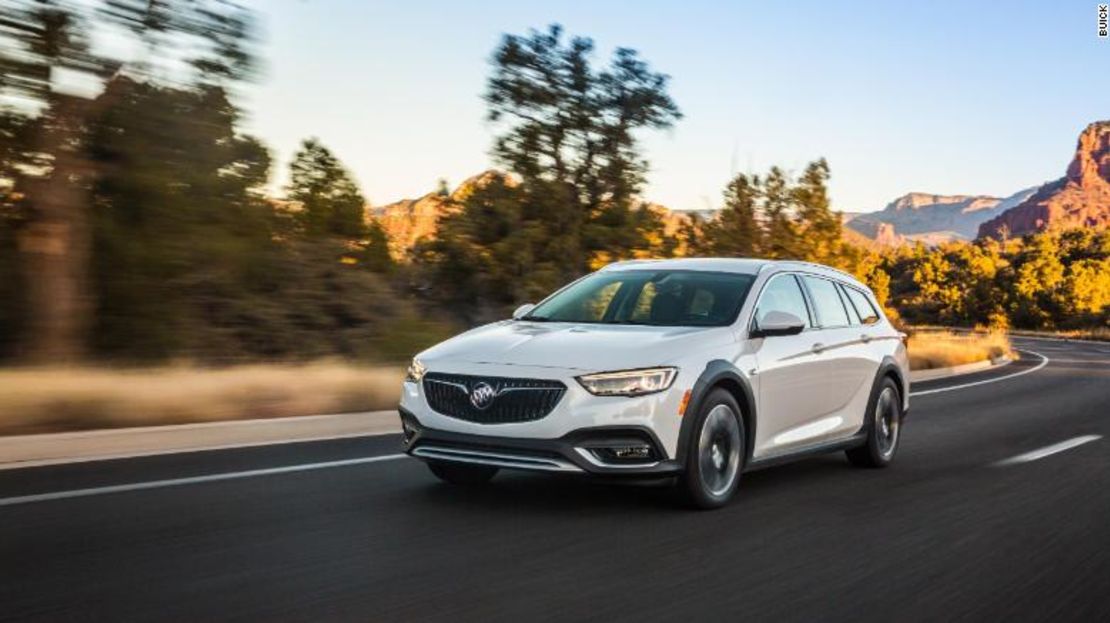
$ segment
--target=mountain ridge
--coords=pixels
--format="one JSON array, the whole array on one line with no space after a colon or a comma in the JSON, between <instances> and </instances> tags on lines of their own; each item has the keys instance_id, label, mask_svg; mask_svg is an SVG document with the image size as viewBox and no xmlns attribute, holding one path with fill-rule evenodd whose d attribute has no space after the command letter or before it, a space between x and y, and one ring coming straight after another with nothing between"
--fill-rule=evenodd
<instances>
[{"instance_id":1,"label":"mountain ridge","mask_svg":"<svg viewBox=\"0 0 1110 623\"><path fill-rule=\"evenodd\" d=\"M1047 230L1077 227L1099 227L1110 226L1110 121L1098 121L1090 124L1080 133L1074 155L1063 177L1043 185L1022 203L981 224L978 235L982 237L1002 238L1029 234Z\"/></svg>"},{"instance_id":2,"label":"mountain ridge","mask_svg":"<svg viewBox=\"0 0 1110 623\"><path fill-rule=\"evenodd\" d=\"M845 221L845 226L881 244L893 245L917 242L933 245L952 240L970 240L976 237L981 224L1019 204L1033 194L1037 187L1024 189L1006 197L998 197L987 195L947 195L918 192L907 193L892 200L880 211L858 214Z\"/></svg>"}]
</instances>

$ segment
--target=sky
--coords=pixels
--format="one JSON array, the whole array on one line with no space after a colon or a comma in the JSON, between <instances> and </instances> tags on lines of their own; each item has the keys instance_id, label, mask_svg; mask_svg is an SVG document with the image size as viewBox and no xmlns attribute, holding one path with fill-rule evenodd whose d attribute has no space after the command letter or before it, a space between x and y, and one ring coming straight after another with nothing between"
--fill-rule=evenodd
<instances>
[{"instance_id":1,"label":"sky","mask_svg":"<svg viewBox=\"0 0 1110 623\"><path fill-rule=\"evenodd\" d=\"M277 162L275 188L285 183L288 160L304 137L317 136L347 164L372 204L378 205L431 192L441 177L453 185L492 166L489 151L496 128L486 121L483 93L491 54L502 36L560 22L570 34L593 38L599 64L607 61L614 47L633 47L658 71L671 75L670 92L685 116L673 129L642 134L642 144L651 167L643 198L677 209L718 207L724 185L734 172L760 172L775 164L796 172L812 159L827 157L832 171L830 190L835 210L871 211L908 192L1005 195L1063 176L1079 133L1088 122L1110 118L1110 39L1096 37L1096 2L863 2L615 1L458 1L254 0L261 17L263 76L245 93L246 129L270 144Z\"/></svg>"}]
</instances>

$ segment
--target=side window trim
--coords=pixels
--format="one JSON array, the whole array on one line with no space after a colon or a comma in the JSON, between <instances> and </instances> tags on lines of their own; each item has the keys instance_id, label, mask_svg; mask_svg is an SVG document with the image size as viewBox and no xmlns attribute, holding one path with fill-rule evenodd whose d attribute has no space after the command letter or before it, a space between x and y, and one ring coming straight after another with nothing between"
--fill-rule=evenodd
<instances>
[{"instance_id":1,"label":"side window trim","mask_svg":"<svg viewBox=\"0 0 1110 623\"><path fill-rule=\"evenodd\" d=\"M842 282L836 281L835 283L839 297L841 298L842 304L848 314L849 326L864 326L862 319L855 306L851 301L846 288L848 287Z\"/></svg>"},{"instance_id":2,"label":"side window trim","mask_svg":"<svg viewBox=\"0 0 1110 623\"><path fill-rule=\"evenodd\" d=\"M801 293L807 310L809 325L806 329L816 329L820 328L818 322L816 308L815 304L811 298L808 290L805 286L804 281L801 274L795 273L790 273Z\"/></svg>"}]
</instances>

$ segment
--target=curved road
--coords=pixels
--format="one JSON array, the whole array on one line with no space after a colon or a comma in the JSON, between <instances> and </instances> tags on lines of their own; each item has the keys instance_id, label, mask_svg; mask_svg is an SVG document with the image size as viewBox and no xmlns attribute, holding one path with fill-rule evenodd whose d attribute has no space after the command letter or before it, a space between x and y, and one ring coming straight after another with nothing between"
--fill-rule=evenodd
<instances>
[{"instance_id":1,"label":"curved road","mask_svg":"<svg viewBox=\"0 0 1110 623\"><path fill-rule=\"evenodd\" d=\"M351 620L707 620L712 614L726 620L1110 620L1110 345L1017 339L1024 360L998 370L917 385L898 460L889 470L858 470L837 454L745 475L736 502L715 513L676 509L666 490L649 486L619 486L525 474L501 474L488 489L464 490L438 484L416 460L393 457L400 442L387 436L0 471L0 620Z\"/></svg>"}]
</instances>

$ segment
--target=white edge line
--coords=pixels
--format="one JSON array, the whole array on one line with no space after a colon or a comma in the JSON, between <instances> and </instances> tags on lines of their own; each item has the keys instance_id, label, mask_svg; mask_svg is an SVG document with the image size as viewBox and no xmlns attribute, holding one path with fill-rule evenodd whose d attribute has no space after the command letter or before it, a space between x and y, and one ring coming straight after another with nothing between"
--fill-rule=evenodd
<instances>
[{"instance_id":1,"label":"white edge line","mask_svg":"<svg viewBox=\"0 0 1110 623\"><path fill-rule=\"evenodd\" d=\"M997 466L1006 466L1024 463L1034 461L1101 439L1101 435L1084 435L1035 450L1000 461L994 464Z\"/></svg>"},{"instance_id":2,"label":"white edge line","mask_svg":"<svg viewBox=\"0 0 1110 623\"><path fill-rule=\"evenodd\" d=\"M270 468L212 474L207 475L124 484L3 498L0 498L0 507L11 506L39 502L160 488L272 475L356 465L407 458L403 453L306 464L292 465Z\"/></svg>"},{"instance_id":3,"label":"white edge line","mask_svg":"<svg viewBox=\"0 0 1110 623\"><path fill-rule=\"evenodd\" d=\"M157 456L163 455L215 451L245 448L347 439L363 437L372 437L392 435L398 435L403 431L399 429L394 431L349 433L298 438L246 442L209 446L166 448L105 455L93 455L78 457L64 457L5 462L0 462L0 471L13 469L116 460Z\"/></svg>"},{"instance_id":4,"label":"white edge line","mask_svg":"<svg viewBox=\"0 0 1110 623\"><path fill-rule=\"evenodd\" d=\"M1046 356L1038 352L1022 349L1018 349L1019 351L1031 354L1041 358L1041 362L1036 366L1010 374L1004 376L951 386L941 388L917 391L910 391L910 397L951 391L1001 381L1014 378L1040 370L1049 363L1050 359Z\"/></svg>"}]
</instances>

